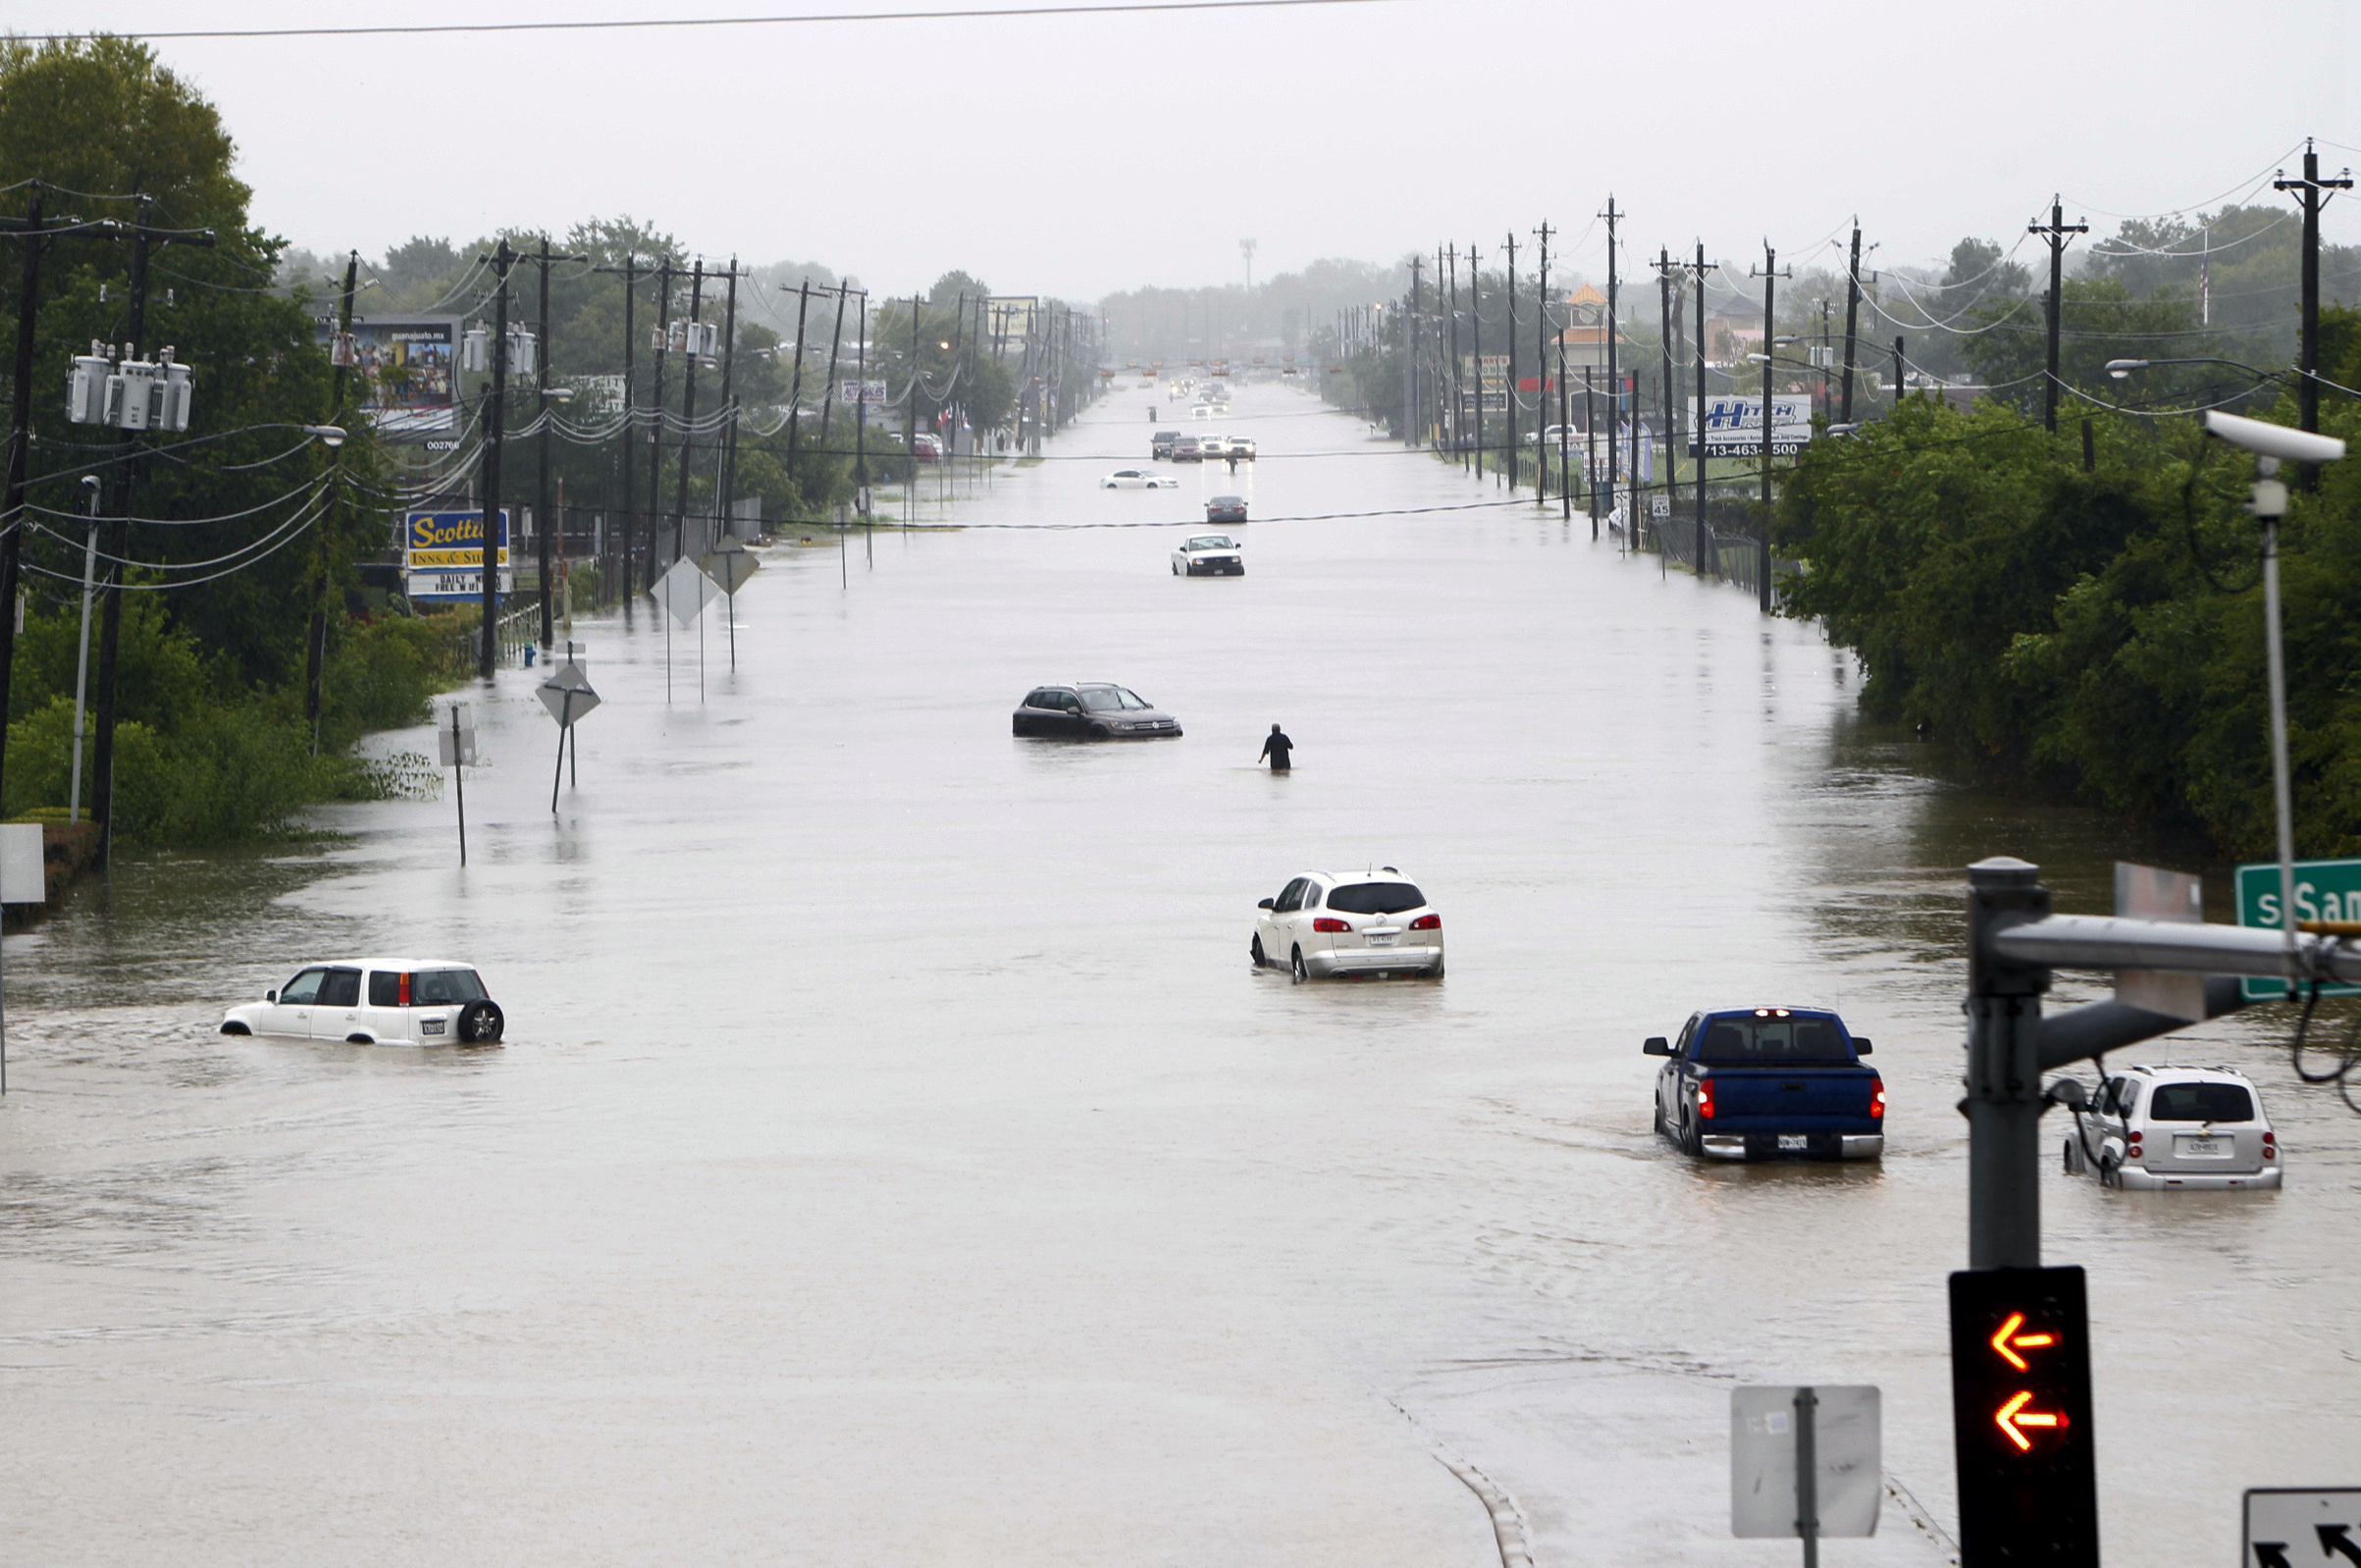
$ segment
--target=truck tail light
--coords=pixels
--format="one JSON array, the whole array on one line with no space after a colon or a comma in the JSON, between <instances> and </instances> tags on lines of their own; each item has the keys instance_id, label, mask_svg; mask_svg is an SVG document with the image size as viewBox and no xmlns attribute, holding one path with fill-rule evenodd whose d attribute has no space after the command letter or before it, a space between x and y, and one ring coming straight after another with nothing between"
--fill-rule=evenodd
<instances>
[{"instance_id":1,"label":"truck tail light","mask_svg":"<svg viewBox=\"0 0 2361 1568\"><path fill-rule=\"evenodd\" d=\"M1886 1109L1886 1097L1881 1081L1873 1083L1870 1099L1869 1115L1872 1120L1882 1120Z\"/></svg>"},{"instance_id":2,"label":"truck tail light","mask_svg":"<svg viewBox=\"0 0 2361 1568\"><path fill-rule=\"evenodd\" d=\"M1333 917L1321 916L1312 921L1314 932L1331 933L1347 933L1352 929L1347 921Z\"/></svg>"},{"instance_id":3,"label":"truck tail light","mask_svg":"<svg viewBox=\"0 0 2361 1568\"><path fill-rule=\"evenodd\" d=\"M1408 928L1412 930L1438 930L1443 925L1439 915L1430 913L1411 921Z\"/></svg>"},{"instance_id":4,"label":"truck tail light","mask_svg":"<svg viewBox=\"0 0 2361 1568\"><path fill-rule=\"evenodd\" d=\"M1711 1120L1714 1116L1713 1094L1711 1080L1707 1078L1700 1078L1697 1083L1697 1109L1700 1119Z\"/></svg>"}]
</instances>

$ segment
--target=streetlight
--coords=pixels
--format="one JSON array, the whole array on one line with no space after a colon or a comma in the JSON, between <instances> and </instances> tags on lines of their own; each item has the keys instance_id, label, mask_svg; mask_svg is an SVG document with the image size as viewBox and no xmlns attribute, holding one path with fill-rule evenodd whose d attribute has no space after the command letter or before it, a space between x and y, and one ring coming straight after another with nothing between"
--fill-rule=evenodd
<instances>
[{"instance_id":1,"label":"streetlight","mask_svg":"<svg viewBox=\"0 0 2361 1568\"><path fill-rule=\"evenodd\" d=\"M325 445L333 449L340 447L347 438L347 433L343 428L332 425L307 425L301 427L302 434L320 439Z\"/></svg>"},{"instance_id":2,"label":"streetlight","mask_svg":"<svg viewBox=\"0 0 2361 1568\"><path fill-rule=\"evenodd\" d=\"M2133 372L2159 366L2209 364L2229 366L2264 380L2281 380L2282 373L2264 370L2238 362L2217 357L2201 356L2151 360L2134 358L2109 360L2105 368L2112 379L2125 380Z\"/></svg>"}]
</instances>

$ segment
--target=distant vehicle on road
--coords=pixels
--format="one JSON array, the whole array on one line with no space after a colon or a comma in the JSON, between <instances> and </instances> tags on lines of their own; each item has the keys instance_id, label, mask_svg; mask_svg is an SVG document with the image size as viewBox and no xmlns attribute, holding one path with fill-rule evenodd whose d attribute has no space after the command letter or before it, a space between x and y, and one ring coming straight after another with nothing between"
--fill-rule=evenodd
<instances>
[{"instance_id":1,"label":"distant vehicle on road","mask_svg":"<svg viewBox=\"0 0 2361 1568\"><path fill-rule=\"evenodd\" d=\"M930 434L920 433L916 436L913 443L914 457L920 462L935 462L941 460L943 453L943 446L939 438Z\"/></svg>"},{"instance_id":2,"label":"distant vehicle on road","mask_svg":"<svg viewBox=\"0 0 2361 1568\"><path fill-rule=\"evenodd\" d=\"M1202 460L1202 447L1199 440L1196 436L1183 435L1176 438L1171 446L1170 457L1173 462L1197 462Z\"/></svg>"},{"instance_id":3,"label":"distant vehicle on road","mask_svg":"<svg viewBox=\"0 0 2361 1568\"><path fill-rule=\"evenodd\" d=\"M1017 736L1085 739L1178 738L1182 732L1177 720L1121 685L1100 682L1037 687L1027 694L1012 717L1012 733Z\"/></svg>"},{"instance_id":4,"label":"distant vehicle on road","mask_svg":"<svg viewBox=\"0 0 2361 1568\"><path fill-rule=\"evenodd\" d=\"M1835 1013L1812 1009L1755 1008L1693 1013L1674 1041L1653 1036L1644 1043L1645 1054L1668 1058L1656 1078L1653 1128L1692 1156L1739 1160L1782 1157L1863 1159L1882 1156L1885 1098L1880 1074L1858 1060L1871 1049L1869 1040L1852 1034Z\"/></svg>"},{"instance_id":5,"label":"distant vehicle on road","mask_svg":"<svg viewBox=\"0 0 2361 1568\"><path fill-rule=\"evenodd\" d=\"M1151 447L1151 459L1167 459L1171 457L1174 444L1180 434L1177 431L1169 430L1160 430L1152 433Z\"/></svg>"},{"instance_id":6,"label":"distant vehicle on road","mask_svg":"<svg viewBox=\"0 0 2361 1568\"><path fill-rule=\"evenodd\" d=\"M1102 478L1101 487L1109 489L1143 489L1180 488L1181 483L1178 477L1134 469L1123 469L1109 473Z\"/></svg>"},{"instance_id":7,"label":"distant vehicle on road","mask_svg":"<svg viewBox=\"0 0 2361 1568\"><path fill-rule=\"evenodd\" d=\"M503 1035L504 1017L473 967L450 961L370 958L311 964L260 1001L229 1007L219 1029L222 1034L340 1040L359 1044L422 1045L498 1043Z\"/></svg>"},{"instance_id":8,"label":"distant vehicle on road","mask_svg":"<svg viewBox=\"0 0 2361 1568\"><path fill-rule=\"evenodd\" d=\"M1198 437L1201 453L1204 460L1211 461L1226 455L1229 448L1227 439L1219 435L1208 435Z\"/></svg>"},{"instance_id":9,"label":"distant vehicle on road","mask_svg":"<svg viewBox=\"0 0 2361 1568\"><path fill-rule=\"evenodd\" d=\"M1215 411L1211 404L1199 402L1191 407L1191 417L1197 419L1211 419Z\"/></svg>"},{"instance_id":10,"label":"distant vehicle on road","mask_svg":"<svg viewBox=\"0 0 2361 1568\"><path fill-rule=\"evenodd\" d=\"M2230 1069L2136 1066L2102 1081L2084 1109L2073 1113L2074 1131L2065 1143L2065 1169L2070 1176L2095 1171L2103 1184L2133 1189L2278 1189L2282 1184L2282 1163L2275 1133L2250 1079Z\"/></svg>"},{"instance_id":11,"label":"distant vehicle on road","mask_svg":"<svg viewBox=\"0 0 2361 1568\"><path fill-rule=\"evenodd\" d=\"M1257 455L1257 444L1251 438L1232 437L1227 439L1225 455L1232 459L1254 459Z\"/></svg>"},{"instance_id":12,"label":"distant vehicle on road","mask_svg":"<svg viewBox=\"0 0 2361 1568\"><path fill-rule=\"evenodd\" d=\"M1242 545L1227 534L1204 534L1190 537L1172 554L1172 567L1175 575L1243 575Z\"/></svg>"},{"instance_id":13,"label":"distant vehicle on road","mask_svg":"<svg viewBox=\"0 0 2361 1568\"><path fill-rule=\"evenodd\" d=\"M1387 977L1420 974L1440 978L1445 970L1441 915L1430 907L1423 892L1391 865L1362 873L1306 871L1290 879L1277 896L1262 900L1249 953L1256 966L1285 967L1296 981L1351 975Z\"/></svg>"},{"instance_id":14,"label":"distant vehicle on road","mask_svg":"<svg viewBox=\"0 0 2361 1568\"><path fill-rule=\"evenodd\" d=\"M1246 500L1242 497L1233 495L1213 497L1205 502L1206 520L1210 523L1244 523L1248 520Z\"/></svg>"}]
</instances>

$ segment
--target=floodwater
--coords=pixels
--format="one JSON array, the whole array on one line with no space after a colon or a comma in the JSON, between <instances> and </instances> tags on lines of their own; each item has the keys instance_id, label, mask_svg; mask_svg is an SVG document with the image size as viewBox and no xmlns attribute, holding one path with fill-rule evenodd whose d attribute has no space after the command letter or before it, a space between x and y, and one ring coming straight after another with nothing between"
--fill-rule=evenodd
<instances>
[{"instance_id":1,"label":"floodwater","mask_svg":"<svg viewBox=\"0 0 2361 1568\"><path fill-rule=\"evenodd\" d=\"M519 670L478 705L488 763L470 776L464 871L448 796L327 812L346 837L324 850L139 859L6 948L11 1088L0 1123L0 1554L21 1563L1628 1564L1789 1562L1792 1544L1727 1540L1727 1390L1755 1381L1881 1385L1890 1495L1877 1539L1828 1544L1831 1564L1941 1564L1953 1516L1943 1278L1965 1260L1965 1156L1958 1098L1961 866L1993 852L2043 862L2065 909L2104 909L2110 856L2139 849L2087 813L1998 801L1942 778L1922 746L1855 723L1856 672L1808 626L1761 620L1747 594L1688 579L1424 455L1404 454L1289 389L1263 387L1218 427L1259 438L1261 461L1164 493L1103 492L1096 476L1145 456L1144 393L1123 394L944 516L977 526L773 550L738 602L734 673L716 605L701 639L648 615L577 626L603 705L581 727L580 781L549 810L554 731ZM2091 1269L2104 1537L2119 1561L2230 1562L2242 1487L2345 1481L2360 1372L2357 1123L2286 1074L2277 1018L2211 1025L2147 1053L2255 1071L2290 1154L2281 1195L2126 1195L2046 1175L2048 1258ZM1883 1165L1701 1169L1652 1139L1643 1040L1704 1004L1832 1004L1875 1043L1892 1101ZM320 958L367 951L473 960L509 1014L503 1048L415 1050L220 1037L219 1013ZM1246 963L1253 905L1301 867L1397 864L1445 915L1447 980L1301 986ZM1117 678L1182 718L1182 740L1101 747L1011 740L1007 712L1032 683ZM1166 562L1206 494L1235 487L1253 501L1245 578L1179 579ZM1252 765L1272 721L1298 742L1292 777Z\"/></svg>"}]
</instances>

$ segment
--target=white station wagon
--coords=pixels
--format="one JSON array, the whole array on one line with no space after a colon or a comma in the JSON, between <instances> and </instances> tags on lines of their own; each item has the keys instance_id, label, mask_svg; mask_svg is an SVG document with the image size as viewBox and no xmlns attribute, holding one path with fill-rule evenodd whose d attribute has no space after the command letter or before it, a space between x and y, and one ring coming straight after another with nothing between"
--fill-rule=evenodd
<instances>
[{"instance_id":1,"label":"white station wagon","mask_svg":"<svg viewBox=\"0 0 2361 1568\"><path fill-rule=\"evenodd\" d=\"M2282 1185L2282 1168L2275 1130L2264 1114L2251 1079L2230 1069L2136 1066L2104 1080L2073 1119L2073 1132L2065 1143L2065 1171L2072 1176L2095 1169L2103 1184L2133 1189L2276 1189Z\"/></svg>"},{"instance_id":2,"label":"white station wagon","mask_svg":"<svg viewBox=\"0 0 2361 1568\"><path fill-rule=\"evenodd\" d=\"M1256 965L1285 967L1296 981L1352 974L1386 977L1417 973L1440 978L1445 969L1441 915L1427 905L1424 893L1390 865L1363 873L1306 871L1290 879L1277 896L1261 900L1250 954Z\"/></svg>"},{"instance_id":3,"label":"white station wagon","mask_svg":"<svg viewBox=\"0 0 2361 1568\"><path fill-rule=\"evenodd\" d=\"M498 1043L502 1038L505 1018L472 966L449 961L390 958L372 958L308 965L283 986L267 992L264 1000L228 1008L219 1032L226 1034L341 1040L349 1043L410 1045Z\"/></svg>"}]
</instances>

